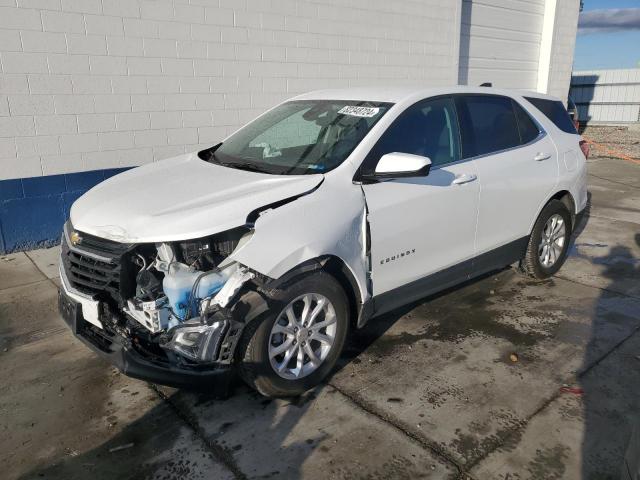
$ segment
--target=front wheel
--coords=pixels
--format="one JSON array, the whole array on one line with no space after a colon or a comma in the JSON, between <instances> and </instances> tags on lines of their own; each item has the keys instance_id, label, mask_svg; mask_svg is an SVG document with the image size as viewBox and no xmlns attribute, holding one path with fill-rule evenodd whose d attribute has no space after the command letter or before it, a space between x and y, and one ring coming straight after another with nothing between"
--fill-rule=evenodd
<instances>
[{"instance_id":1,"label":"front wheel","mask_svg":"<svg viewBox=\"0 0 640 480\"><path fill-rule=\"evenodd\" d=\"M322 271L301 277L279 292L274 309L247 326L239 346L239 372L244 381L265 396L282 397L299 395L321 382L334 366L343 348L348 328L348 302L343 289L333 277Z\"/></svg>"},{"instance_id":2,"label":"front wheel","mask_svg":"<svg viewBox=\"0 0 640 480\"><path fill-rule=\"evenodd\" d=\"M556 200L551 200L543 209L536 222L530 236L525 256L520 263L520 270L529 276L539 279L544 279L550 277L560 269L566 258L570 240L572 228L571 214L563 202Z\"/></svg>"}]
</instances>

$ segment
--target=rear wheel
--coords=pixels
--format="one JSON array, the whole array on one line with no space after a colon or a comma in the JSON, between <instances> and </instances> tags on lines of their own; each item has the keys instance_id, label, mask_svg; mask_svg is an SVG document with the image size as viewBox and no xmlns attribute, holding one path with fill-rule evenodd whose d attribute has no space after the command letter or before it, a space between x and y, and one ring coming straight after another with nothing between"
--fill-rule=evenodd
<instances>
[{"instance_id":1,"label":"rear wheel","mask_svg":"<svg viewBox=\"0 0 640 480\"><path fill-rule=\"evenodd\" d=\"M241 377L252 387L264 395L278 397L299 395L322 381L334 366L343 348L348 328L348 304L346 296L338 282L331 276L322 271L301 277L278 292L274 308L247 326L239 346L239 369Z\"/></svg>"},{"instance_id":2,"label":"rear wheel","mask_svg":"<svg viewBox=\"0 0 640 480\"><path fill-rule=\"evenodd\" d=\"M525 256L520 263L520 269L529 276L539 279L545 279L556 273L561 267L566 259L572 228L571 214L564 203L558 200L551 200L544 208L538 218L530 236Z\"/></svg>"}]
</instances>

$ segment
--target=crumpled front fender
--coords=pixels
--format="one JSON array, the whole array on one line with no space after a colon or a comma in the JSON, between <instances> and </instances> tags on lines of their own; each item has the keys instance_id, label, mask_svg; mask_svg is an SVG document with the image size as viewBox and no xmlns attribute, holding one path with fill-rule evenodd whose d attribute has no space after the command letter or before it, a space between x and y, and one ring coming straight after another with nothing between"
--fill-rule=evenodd
<instances>
[{"instance_id":1,"label":"crumpled front fender","mask_svg":"<svg viewBox=\"0 0 640 480\"><path fill-rule=\"evenodd\" d=\"M230 258L264 275L276 279L303 263L309 260L328 255L338 257L350 270L357 283L361 300L365 301L370 296L367 290L365 242L366 232L366 207L362 189L356 184L335 184L325 181L316 191L279 207L265 212L256 219L254 233L248 242L233 252Z\"/></svg>"}]
</instances>

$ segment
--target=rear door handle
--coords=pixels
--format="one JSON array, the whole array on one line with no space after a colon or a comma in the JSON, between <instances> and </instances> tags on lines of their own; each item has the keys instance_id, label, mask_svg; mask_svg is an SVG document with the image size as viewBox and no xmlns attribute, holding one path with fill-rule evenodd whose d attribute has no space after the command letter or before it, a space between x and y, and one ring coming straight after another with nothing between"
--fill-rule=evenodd
<instances>
[{"instance_id":1,"label":"rear door handle","mask_svg":"<svg viewBox=\"0 0 640 480\"><path fill-rule=\"evenodd\" d=\"M477 176L474 174L463 174L458 176L453 180L451 184L454 185L460 185L468 183L476 180Z\"/></svg>"},{"instance_id":2,"label":"rear door handle","mask_svg":"<svg viewBox=\"0 0 640 480\"><path fill-rule=\"evenodd\" d=\"M535 162L536 161L543 161L549 159L551 156L551 154L540 152L534 157Z\"/></svg>"}]
</instances>

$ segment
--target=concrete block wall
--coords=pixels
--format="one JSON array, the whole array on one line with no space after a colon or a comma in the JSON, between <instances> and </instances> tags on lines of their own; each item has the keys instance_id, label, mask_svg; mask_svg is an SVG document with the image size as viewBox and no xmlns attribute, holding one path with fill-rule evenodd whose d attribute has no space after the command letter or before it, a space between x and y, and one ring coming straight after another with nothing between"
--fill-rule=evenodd
<instances>
[{"instance_id":1,"label":"concrete block wall","mask_svg":"<svg viewBox=\"0 0 640 480\"><path fill-rule=\"evenodd\" d=\"M294 94L320 88L377 83L423 82L429 84L455 83L450 59L458 54L452 48L454 32L450 18L455 8L445 0L348 1L315 3L290 0L265 1L205 0L199 1L73 0L4 0L0 12L0 94L1 178L20 178L143 164L210 145L266 109Z\"/></svg>"},{"instance_id":2,"label":"concrete block wall","mask_svg":"<svg viewBox=\"0 0 640 480\"><path fill-rule=\"evenodd\" d=\"M241 0L0 0L0 232L2 252L58 241L51 229L26 228L20 219L30 215L45 222L59 223L69 212L60 197L67 184L46 177L132 167L215 144L232 131L270 107L295 94L316 89L356 85L416 83L434 85L457 83L457 3L446 0L357 0L353 1ZM27 183L40 182L39 199L52 205L43 209L14 187L27 179ZM98 176L90 172L83 183L87 189ZM70 199L83 192L68 191Z\"/></svg>"}]
</instances>

